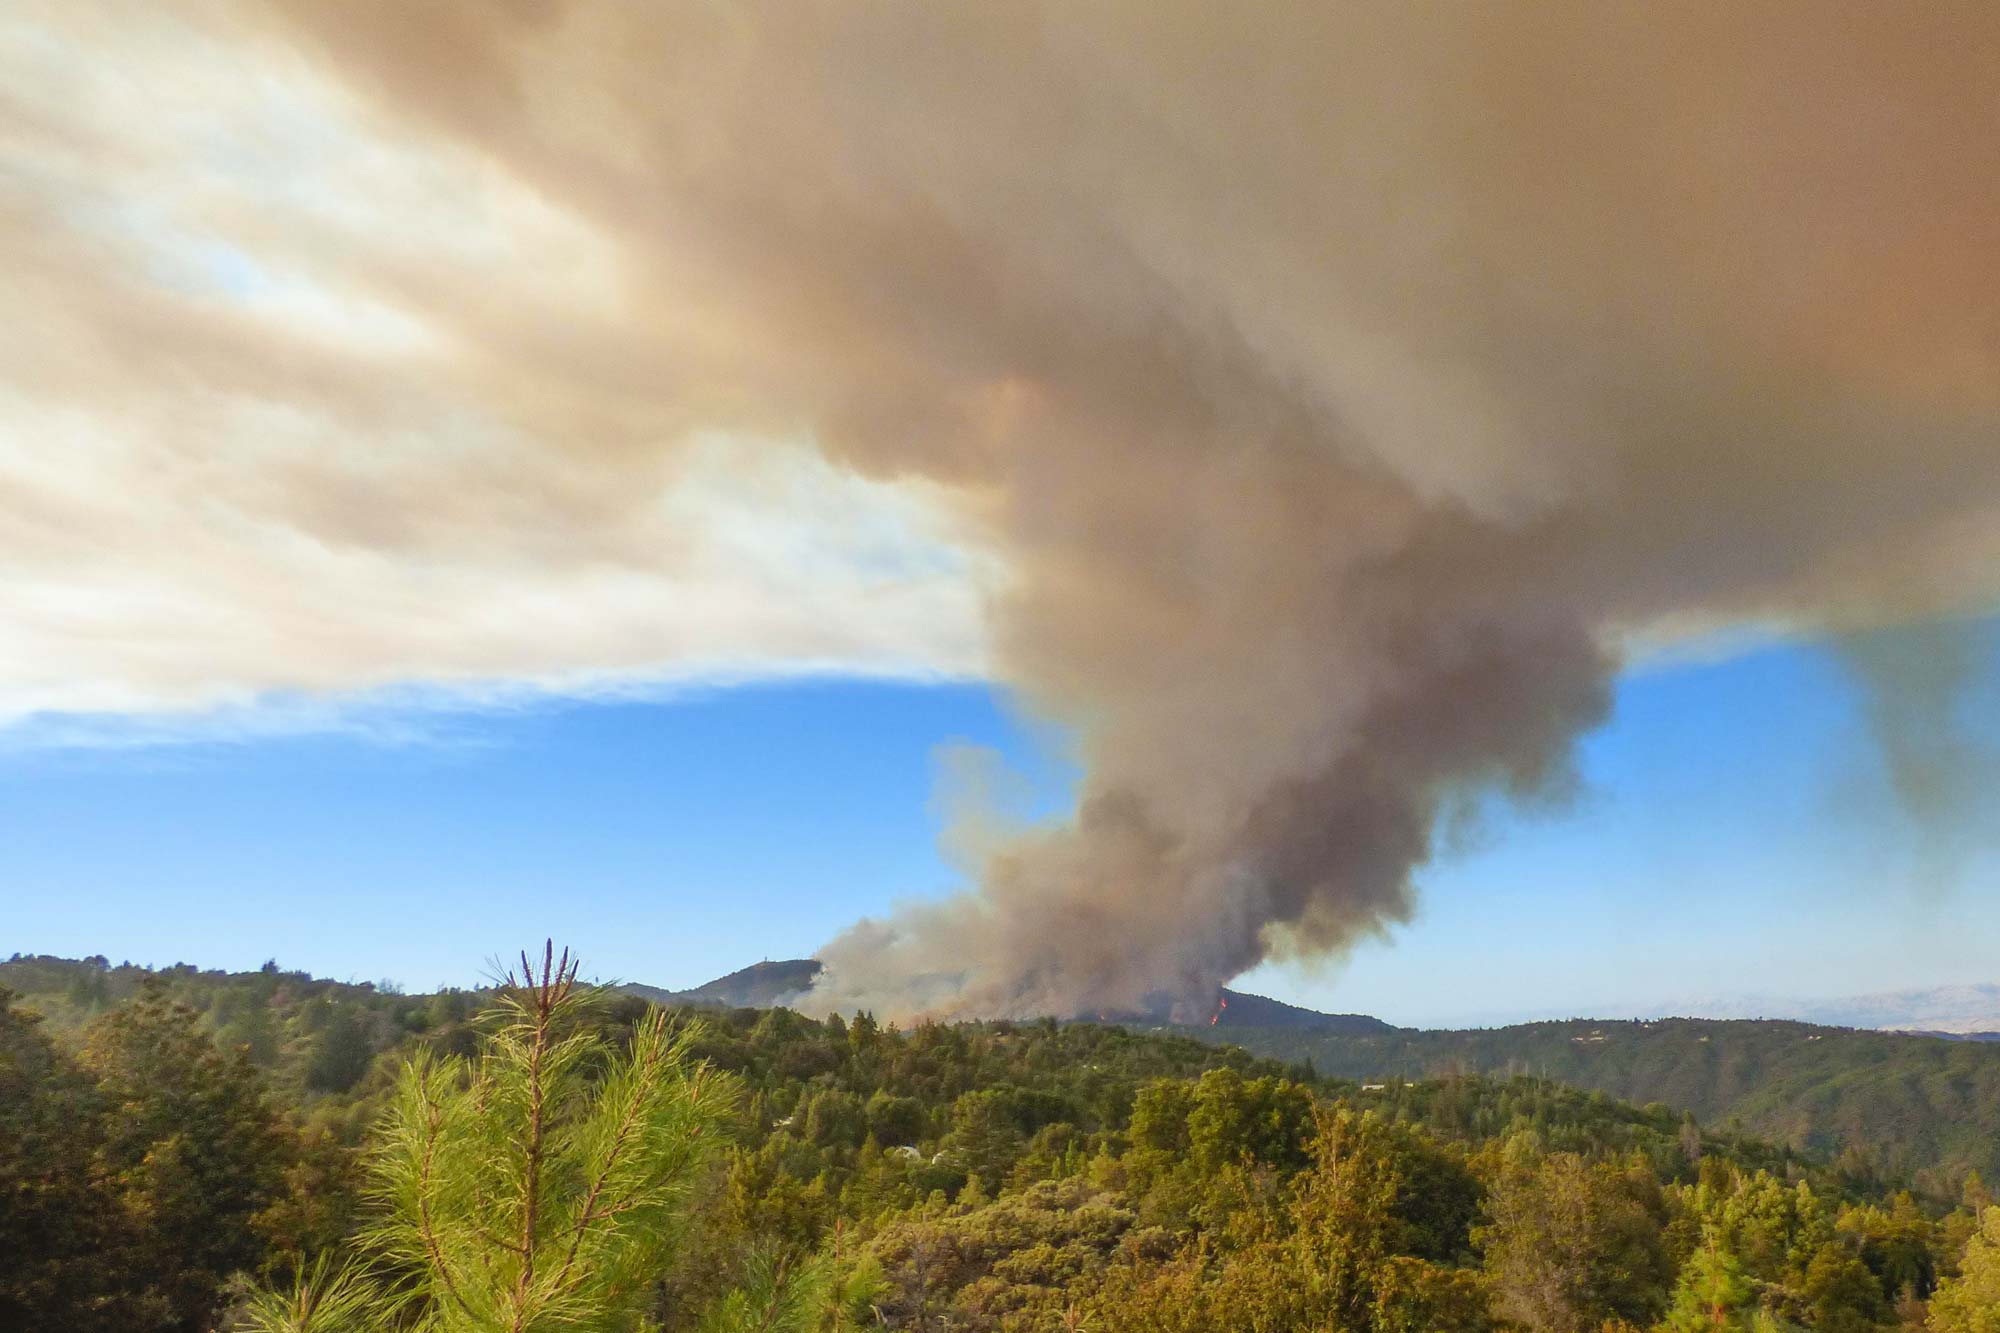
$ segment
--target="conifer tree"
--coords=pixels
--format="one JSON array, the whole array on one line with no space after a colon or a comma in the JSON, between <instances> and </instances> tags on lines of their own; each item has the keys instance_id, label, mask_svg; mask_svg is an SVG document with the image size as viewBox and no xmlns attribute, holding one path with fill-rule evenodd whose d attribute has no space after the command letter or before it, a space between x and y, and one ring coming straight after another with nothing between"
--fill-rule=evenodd
<instances>
[{"instance_id":1,"label":"conifer tree","mask_svg":"<svg viewBox=\"0 0 2000 1333\"><path fill-rule=\"evenodd\" d=\"M391 1262L421 1272L424 1298L440 1333L513 1333L638 1327L650 1280L660 1271L679 1231L697 1171L709 1156L735 1093L729 1080L689 1058L689 1030L676 1030L658 1009L639 1021L624 1057L606 1060L605 1039L579 1023L595 994L577 984L576 963L548 946L538 970L527 959L499 990L499 1024L476 1059L418 1057L403 1071L374 1164L375 1197L387 1213L372 1238Z\"/></svg>"},{"instance_id":2,"label":"conifer tree","mask_svg":"<svg viewBox=\"0 0 2000 1333\"><path fill-rule=\"evenodd\" d=\"M1665 1325L1671 1333L1704 1333L1751 1328L1753 1287L1743 1274L1741 1264L1711 1229L1685 1263Z\"/></svg>"},{"instance_id":3,"label":"conifer tree","mask_svg":"<svg viewBox=\"0 0 2000 1333\"><path fill-rule=\"evenodd\" d=\"M1942 1280L1930 1303L1929 1327L1937 1333L2000 1333L2000 1207L1988 1207L1981 1217L1980 1230L1969 1239L1957 1276Z\"/></svg>"},{"instance_id":4,"label":"conifer tree","mask_svg":"<svg viewBox=\"0 0 2000 1333\"><path fill-rule=\"evenodd\" d=\"M134 1222L134 1248L120 1261L126 1285L142 1289L162 1313L127 1326L193 1333L209 1328L231 1273L256 1267L267 1247L253 1219L278 1198L292 1145L259 1073L243 1053L218 1051L192 1008L171 998L163 986L149 981L132 1001L95 1019L87 1031L79 1062L97 1082L97 1097L109 1111L97 1159L123 1214Z\"/></svg>"},{"instance_id":5,"label":"conifer tree","mask_svg":"<svg viewBox=\"0 0 2000 1333\"><path fill-rule=\"evenodd\" d=\"M364 1236L383 1271L415 1278L396 1290L360 1266L308 1268L289 1289L253 1292L242 1302L240 1326L250 1333L378 1333L413 1327L423 1333L636 1333L653 1328L647 1308L687 1226L696 1183L722 1144L722 1126L737 1102L736 1083L691 1056L699 1029L675 1027L658 1008L638 1020L626 1051L613 1050L601 1027L585 1022L599 995L578 982L577 963L548 945L538 967L527 958L502 982L480 1052L472 1058L420 1054L405 1066L370 1158L371 1196L379 1218ZM717 1302L700 1324L705 1333L812 1333L852 1327L851 1309L870 1294L856 1273L825 1257L756 1257L741 1288Z\"/></svg>"},{"instance_id":6,"label":"conifer tree","mask_svg":"<svg viewBox=\"0 0 2000 1333\"><path fill-rule=\"evenodd\" d=\"M41 1016L14 1006L12 993L0 986L0 1328L58 1327L80 1333L129 1329L136 1321L128 1303L119 1299L132 1258L122 1208L95 1165L102 1142L99 1099L92 1083L41 1030Z\"/></svg>"}]
</instances>

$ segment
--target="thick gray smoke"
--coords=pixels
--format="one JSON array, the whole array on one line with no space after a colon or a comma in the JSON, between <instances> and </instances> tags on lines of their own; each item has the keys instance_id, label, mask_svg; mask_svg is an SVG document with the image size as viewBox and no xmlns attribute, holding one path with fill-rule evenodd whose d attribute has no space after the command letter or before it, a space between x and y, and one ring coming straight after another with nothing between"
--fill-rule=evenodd
<instances>
[{"instance_id":1,"label":"thick gray smoke","mask_svg":"<svg viewBox=\"0 0 2000 1333\"><path fill-rule=\"evenodd\" d=\"M1718 631L1840 632L1990 609L2000 574L2000 6L1208 3L525 4L342 2L243 8L260 41L306 55L404 133L458 144L587 222L637 299L563 326L385 261L378 287L448 313L465 349L457 370L530 435L607 478L636 474L691 430L810 434L829 457L870 477L934 482L1006 573L992 609L999 676L1077 735L1087 772L1076 817L991 847L976 891L860 925L827 946L823 1002L895 1013L1078 1014L1207 999L1217 985L1270 955L1326 953L1403 916L1446 803L1484 786L1531 796L1563 783L1574 739L1604 715L1611 676L1633 650ZM615 512L627 490L613 480L578 502Z\"/></svg>"}]
</instances>

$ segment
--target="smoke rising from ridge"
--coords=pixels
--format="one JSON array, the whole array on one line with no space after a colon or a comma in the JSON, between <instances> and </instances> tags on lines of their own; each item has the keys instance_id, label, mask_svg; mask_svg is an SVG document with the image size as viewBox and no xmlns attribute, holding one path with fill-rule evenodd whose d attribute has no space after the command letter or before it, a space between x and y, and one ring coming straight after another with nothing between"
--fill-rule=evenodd
<instances>
[{"instance_id":1,"label":"smoke rising from ridge","mask_svg":"<svg viewBox=\"0 0 2000 1333\"><path fill-rule=\"evenodd\" d=\"M352 3L190 7L197 22L327 81L364 121L497 174L552 212L614 297L548 280L533 252L490 266L454 254L450 228L414 247L311 247L298 259L417 323L434 381L317 374L324 361L225 338L187 340L173 373L422 434L469 404L524 445L527 481L448 486L455 524L472 527L564 477L562 531L620 533L698 431L812 439L828 459L875 482L931 487L1000 572L988 614L995 673L1077 735L1086 773L1075 818L992 847L975 892L861 924L825 948L824 1003L896 1013L1081 1014L1195 999L1273 953L1322 954L1403 917L1445 804L1474 787L1532 796L1565 782L1574 739L1605 714L1611 678L1632 646L1743 626L1816 634L1985 610L2000 592L2000 19L1991 9L1848 4L1636 6L809 5L784 7ZM90 327L115 331L158 312L94 281Z\"/></svg>"}]
</instances>

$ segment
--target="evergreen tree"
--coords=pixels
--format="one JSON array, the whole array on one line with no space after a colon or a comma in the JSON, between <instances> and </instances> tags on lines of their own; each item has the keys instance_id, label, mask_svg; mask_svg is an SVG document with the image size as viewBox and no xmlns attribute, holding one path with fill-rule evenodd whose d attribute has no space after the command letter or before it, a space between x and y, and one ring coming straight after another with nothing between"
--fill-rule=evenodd
<instances>
[{"instance_id":1,"label":"evergreen tree","mask_svg":"<svg viewBox=\"0 0 2000 1333\"><path fill-rule=\"evenodd\" d=\"M987 1089L967 1093L954 1103L951 1114L952 1128L943 1141L942 1150L948 1160L958 1169L987 1182L998 1182L1006 1178L1024 1145L1022 1136L1009 1114L1003 1098L996 1090Z\"/></svg>"},{"instance_id":2,"label":"evergreen tree","mask_svg":"<svg viewBox=\"0 0 2000 1333\"><path fill-rule=\"evenodd\" d=\"M1816 1333L1870 1333L1887 1313L1879 1283L1865 1264L1836 1244L1827 1244L1814 1256L1798 1283L1800 1298L1808 1309L1810 1322Z\"/></svg>"},{"instance_id":3,"label":"evergreen tree","mask_svg":"<svg viewBox=\"0 0 2000 1333\"><path fill-rule=\"evenodd\" d=\"M638 1023L628 1052L613 1058L602 1035L580 1023L596 996L578 987L574 962L550 949L537 973L523 957L522 971L498 991L500 1022L475 1061L420 1055L404 1068L373 1164L374 1195L388 1212L373 1238L392 1263L421 1273L423 1301L441 1333L536 1333L584 1326L607 1330L638 1327L648 1291L681 1227L696 1173L718 1144L719 1128L735 1093L731 1080L687 1058L691 1032L673 1028L660 1010Z\"/></svg>"},{"instance_id":4,"label":"evergreen tree","mask_svg":"<svg viewBox=\"0 0 2000 1333\"><path fill-rule=\"evenodd\" d=\"M1711 1230L1684 1265L1664 1327L1672 1333L1706 1333L1749 1329L1755 1313L1752 1283L1744 1276L1740 1263Z\"/></svg>"},{"instance_id":5,"label":"evergreen tree","mask_svg":"<svg viewBox=\"0 0 2000 1333\"><path fill-rule=\"evenodd\" d=\"M367 1071L373 1057L365 1012L357 1004L334 1003L327 1006L327 1012L312 1040L312 1049L303 1074L308 1090L323 1092L345 1092L352 1088Z\"/></svg>"},{"instance_id":6,"label":"evergreen tree","mask_svg":"<svg viewBox=\"0 0 2000 1333\"><path fill-rule=\"evenodd\" d=\"M162 984L149 981L134 999L97 1019L87 1031L81 1059L108 1111L99 1155L112 1189L136 1230L128 1279L164 1312L155 1324L134 1325L189 1333L208 1328L233 1273L256 1268L267 1246L252 1220L279 1196L291 1146L259 1075L241 1051L225 1054L211 1042L193 1008L170 999Z\"/></svg>"},{"instance_id":7,"label":"evergreen tree","mask_svg":"<svg viewBox=\"0 0 2000 1333\"><path fill-rule=\"evenodd\" d=\"M1970 1238L1960 1262L1958 1275L1941 1281L1929 1305L1929 1328L1935 1333L2000 1333L2000 1207L1988 1207L1980 1218L1980 1230Z\"/></svg>"},{"instance_id":8,"label":"evergreen tree","mask_svg":"<svg viewBox=\"0 0 2000 1333\"><path fill-rule=\"evenodd\" d=\"M0 1329L113 1330L133 1328L137 1313L121 1298L131 1258L120 1204L96 1171L94 1160L101 1143L101 1105L92 1082L43 1035L40 1016L14 1006L12 993L0 987Z\"/></svg>"},{"instance_id":9,"label":"evergreen tree","mask_svg":"<svg viewBox=\"0 0 2000 1333\"><path fill-rule=\"evenodd\" d=\"M1477 1232L1500 1313L1535 1333L1587 1333L1612 1317L1645 1324L1659 1312L1670 1270L1661 1237L1663 1207L1657 1183L1644 1165L1589 1161L1576 1153L1560 1152L1543 1157L1524 1147L1499 1172L1488 1200L1489 1223Z\"/></svg>"},{"instance_id":10,"label":"evergreen tree","mask_svg":"<svg viewBox=\"0 0 2000 1333\"><path fill-rule=\"evenodd\" d=\"M241 1293L234 1326L238 1333L384 1333L397 1326L397 1301L378 1288L358 1266L336 1266L329 1256L322 1256L310 1266L301 1267L286 1288L250 1288Z\"/></svg>"},{"instance_id":11,"label":"evergreen tree","mask_svg":"<svg viewBox=\"0 0 2000 1333\"><path fill-rule=\"evenodd\" d=\"M797 1260L764 1248L748 1256L743 1283L717 1304L699 1324L698 1333L847 1333L872 1322L872 1306L882 1287L878 1270L871 1264L845 1268L831 1252Z\"/></svg>"},{"instance_id":12,"label":"evergreen tree","mask_svg":"<svg viewBox=\"0 0 2000 1333\"><path fill-rule=\"evenodd\" d=\"M604 1027L586 1021L602 996L578 985L576 963L549 946L538 971L528 961L500 988L489 1034L474 1060L421 1053L404 1068L370 1160L371 1194L382 1215L367 1237L389 1272L415 1274L414 1293L391 1292L358 1270L308 1269L288 1291L258 1291L246 1303L247 1327L267 1333L358 1333L395 1327L410 1299L424 1333L610 1333L650 1328L649 1307L687 1226L695 1187L717 1150L737 1096L737 1082L690 1057L698 1029L674 1027L657 1008L638 1020L625 1051L614 1050ZM713 1306L702 1323L703 1333L808 1333L840 1329L869 1292L833 1261L781 1254L749 1264L746 1284Z\"/></svg>"}]
</instances>

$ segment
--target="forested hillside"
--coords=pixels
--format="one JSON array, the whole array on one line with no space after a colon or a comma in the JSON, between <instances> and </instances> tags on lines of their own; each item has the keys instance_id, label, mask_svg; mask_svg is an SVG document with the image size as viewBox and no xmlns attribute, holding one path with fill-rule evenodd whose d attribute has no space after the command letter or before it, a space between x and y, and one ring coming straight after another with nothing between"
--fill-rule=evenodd
<instances>
[{"instance_id":1,"label":"forested hillside","mask_svg":"<svg viewBox=\"0 0 2000 1333\"><path fill-rule=\"evenodd\" d=\"M1360 1035L1237 1027L1222 1039L1276 1059L1309 1064L1322 1074L1357 1081L1433 1078L1448 1074L1531 1075L1641 1103L1660 1102L1693 1112L1703 1123L1737 1123L1752 1133L1823 1154L1860 1152L1890 1174L1908 1174L1941 1190L1967 1169L2000 1173L2000 1044L1814 1026L1795 1022L1667 1019L1647 1022L1549 1022L1486 1030L1404 1031Z\"/></svg>"},{"instance_id":2,"label":"forested hillside","mask_svg":"<svg viewBox=\"0 0 2000 1333\"><path fill-rule=\"evenodd\" d=\"M1231 1046L1352 1084L1426 1080L1465 1074L1545 1079L1641 1105L1655 1103L1826 1158L1847 1154L1847 1165L1948 1197L1968 1169L2000 1179L2000 1044L1759 1020L1571 1021L1474 1030L1353 1029L1354 1016L1318 1016L1342 1026L1315 1028L1288 1017L1281 1026L1250 1023L1148 1031ZM346 1091L380 1051L463 1018L477 998L469 991L410 996L368 985L329 981L269 966L257 973L229 974L180 965L155 972L93 960L18 957L0 964L0 984L32 998L56 1031L75 1029L155 976L194 1007L225 1046L240 1045L284 1086L309 1094ZM811 978L799 961L760 964L685 993L626 986L641 997L671 1005L762 1007L774 992L793 993ZM1232 996L1232 1009L1261 1015L1256 996Z\"/></svg>"},{"instance_id":3,"label":"forested hillside","mask_svg":"<svg viewBox=\"0 0 2000 1333\"><path fill-rule=\"evenodd\" d=\"M639 997L587 992L538 1011L534 985L416 997L268 969L244 975L21 958L1 968L0 1053L0 1328L341 1331L403 1327L424 1311L461 1310L452 1328L510 1327L476 1310L525 1309L568 1280L597 1313L566 1327L699 1329L1154 1330L1164 1333L1315 1329L1420 1333L1624 1329L1984 1330L1986 1286L2000 1281L2000 1212L1980 1239L1984 1184L1933 1170L1926 1193L1903 1192L1856 1154L1830 1159L1536 1077L1454 1075L1365 1086L1176 1034L1049 1022L883 1028L865 1015L816 1021L783 1009L661 1012ZM541 1212L576 1228L552 1239L506 1202L509 1173L545 1179ZM659 1180L585 1169L630 1140ZM523 1256L548 1252L541 1280L522 1280ZM599 1208L595 1177L624 1203Z\"/></svg>"}]
</instances>

